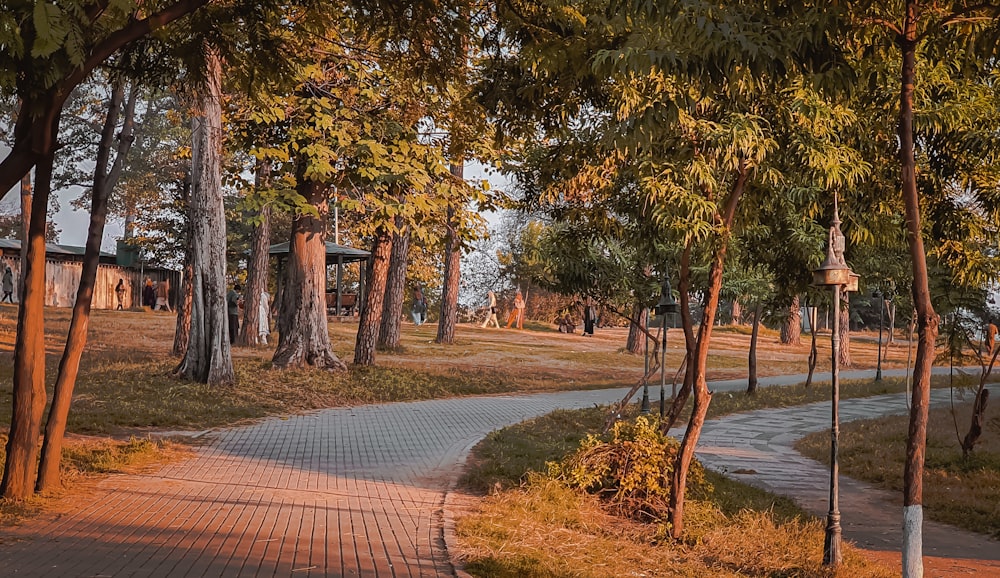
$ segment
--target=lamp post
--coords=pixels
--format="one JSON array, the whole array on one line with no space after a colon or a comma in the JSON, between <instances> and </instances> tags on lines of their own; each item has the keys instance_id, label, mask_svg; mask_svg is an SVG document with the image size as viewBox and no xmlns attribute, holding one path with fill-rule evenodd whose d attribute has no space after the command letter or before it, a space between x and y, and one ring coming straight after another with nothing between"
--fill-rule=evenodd
<instances>
[{"instance_id":1,"label":"lamp post","mask_svg":"<svg viewBox=\"0 0 1000 578\"><path fill-rule=\"evenodd\" d=\"M831 342L832 346L831 360L832 366L831 388L832 392L830 498L830 505L825 532L823 564L829 566L839 566L842 561L842 533L839 508L839 477L838 454L839 432L839 368L840 332L840 303L841 291L857 282L857 277L851 271L844 258L845 238L841 232L837 204L837 199L835 194L833 219L828 238L827 256L820 268L813 272L814 285L832 288L834 310Z\"/></svg>"},{"instance_id":2,"label":"lamp post","mask_svg":"<svg viewBox=\"0 0 1000 578\"><path fill-rule=\"evenodd\" d=\"M876 370L875 382L882 382L882 370L881 366L882 358L882 344L883 322L883 316L884 300L885 293L877 290L873 292L873 296L878 300L879 310L879 324L878 347L877 369Z\"/></svg>"},{"instance_id":3,"label":"lamp post","mask_svg":"<svg viewBox=\"0 0 1000 578\"><path fill-rule=\"evenodd\" d=\"M660 299L655 308L655 312L662 325L662 333L660 363L660 401L659 412L661 419L665 413L665 390L666 368L665 364L667 343L667 334L668 328L666 315L676 313L678 308L677 303L673 296L669 278L669 274L665 272L663 285L661 287L661 292ZM676 393L672 392L672 400Z\"/></svg>"}]
</instances>

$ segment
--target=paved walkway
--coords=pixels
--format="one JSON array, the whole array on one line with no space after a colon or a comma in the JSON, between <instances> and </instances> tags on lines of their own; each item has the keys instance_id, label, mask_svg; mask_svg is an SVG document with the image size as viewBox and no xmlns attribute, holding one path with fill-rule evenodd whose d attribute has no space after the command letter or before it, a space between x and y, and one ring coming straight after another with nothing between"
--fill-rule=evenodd
<instances>
[{"instance_id":1,"label":"paved walkway","mask_svg":"<svg viewBox=\"0 0 1000 578\"><path fill-rule=\"evenodd\" d=\"M0 534L0 568L9 576L109 577L252 576L453 576L443 542L442 511L446 490L455 479L469 449L489 431L561 408L578 408L617 401L625 389L452 399L334 409L286 418L271 418L251 426L216 431L192 459L165 467L154 474L112 477L103 482L91 501L70 512L33 521ZM764 386L801 381L801 376L761 380ZM716 391L742 388L739 381L713 385Z\"/></svg>"},{"instance_id":2,"label":"paved walkway","mask_svg":"<svg viewBox=\"0 0 1000 578\"><path fill-rule=\"evenodd\" d=\"M697 456L705 466L775 493L791 497L810 513L824 519L829 509L829 468L794 451L793 444L800 438L817 431L829 431L831 410L829 401L796 407L764 410L731 415L707 422L699 442ZM898 552L901 542L902 503L900 494L876 489L841 475L840 507L844 537L869 551ZM981 535L925 520L923 533L925 557L987 560L977 566L978 570L990 569L993 576L1000 576L1000 544ZM894 394L860 399L842 400L840 406L841 423L886 415L908 413L904 395ZM931 406L949 404L949 390L936 389L931 392ZM683 429L677 427L670 433L677 436L683 435ZM945 571L928 574L941 577ZM1000 389L992 385L994 396Z\"/></svg>"}]
</instances>

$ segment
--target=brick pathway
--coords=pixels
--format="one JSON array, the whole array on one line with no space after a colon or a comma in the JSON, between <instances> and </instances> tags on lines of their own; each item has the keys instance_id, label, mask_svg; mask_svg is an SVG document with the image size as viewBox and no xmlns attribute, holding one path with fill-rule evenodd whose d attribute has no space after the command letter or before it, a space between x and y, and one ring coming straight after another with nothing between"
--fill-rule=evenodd
<instances>
[{"instance_id":1,"label":"brick pathway","mask_svg":"<svg viewBox=\"0 0 1000 578\"><path fill-rule=\"evenodd\" d=\"M108 577L326 576L405 577L454 575L443 544L442 513L446 489L455 479L470 447L492 430L561 408L580 408L618 400L624 389L534 395L467 398L334 409L286 418L271 418L251 426L216 431L195 457L148 475L115 476L103 481L90 501L65 514L42 518L0 533L0 573L9 576ZM743 388L739 380L712 386L717 391ZM763 385L800 381L795 376L761 380Z\"/></svg>"}]
</instances>

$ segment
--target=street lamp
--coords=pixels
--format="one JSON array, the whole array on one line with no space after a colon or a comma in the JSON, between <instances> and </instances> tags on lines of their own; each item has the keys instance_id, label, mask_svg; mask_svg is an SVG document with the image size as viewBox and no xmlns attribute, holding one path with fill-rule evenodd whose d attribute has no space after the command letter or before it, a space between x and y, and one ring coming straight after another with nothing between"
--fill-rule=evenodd
<instances>
[{"instance_id":1,"label":"street lamp","mask_svg":"<svg viewBox=\"0 0 1000 578\"><path fill-rule=\"evenodd\" d=\"M875 382L882 382L882 369L881 365L882 359L882 343L883 321L883 313L885 293L875 289L872 296L878 300L879 310L879 324L878 347L877 369L876 370Z\"/></svg>"},{"instance_id":2,"label":"street lamp","mask_svg":"<svg viewBox=\"0 0 1000 578\"><path fill-rule=\"evenodd\" d=\"M676 313L678 309L677 303L673 296L670 284L669 274L665 272L660 299L655 308L656 315L660 320L662 324L662 332L660 367L661 384L660 391L660 402L659 413L661 418L665 416L665 390L666 368L665 364L667 343L667 322L666 315ZM672 400L676 395L676 390L672 394Z\"/></svg>"},{"instance_id":3,"label":"street lamp","mask_svg":"<svg viewBox=\"0 0 1000 578\"><path fill-rule=\"evenodd\" d=\"M830 505L825 534L823 564L830 566L839 566L842 561L842 533L839 508L838 450L839 436L839 396L840 298L842 289L854 287L858 278L851 271L844 258L845 236L841 233L836 194L835 196L833 218L828 237L827 256L820 268L813 272L814 285L832 288L834 309L831 343L832 341L832 384L831 470L830 479Z\"/></svg>"}]
</instances>

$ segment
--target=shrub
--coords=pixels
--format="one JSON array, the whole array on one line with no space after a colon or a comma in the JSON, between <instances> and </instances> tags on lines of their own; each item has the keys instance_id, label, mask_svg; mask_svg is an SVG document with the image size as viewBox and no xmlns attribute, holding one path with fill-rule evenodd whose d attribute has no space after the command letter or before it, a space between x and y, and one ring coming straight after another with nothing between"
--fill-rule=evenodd
<instances>
[{"instance_id":1,"label":"shrub","mask_svg":"<svg viewBox=\"0 0 1000 578\"><path fill-rule=\"evenodd\" d=\"M581 444L580 448L561 462L549 464L549 473L571 487L581 489L599 496L602 502L613 514L645 522L655 523L665 521L669 512L670 480L679 446L677 441L662 434L656 420L641 416L632 421L619 421L606 437L590 435ZM694 495L711 491L700 463L693 462L688 475L688 493Z\"/></svg>"}]
</instances>

